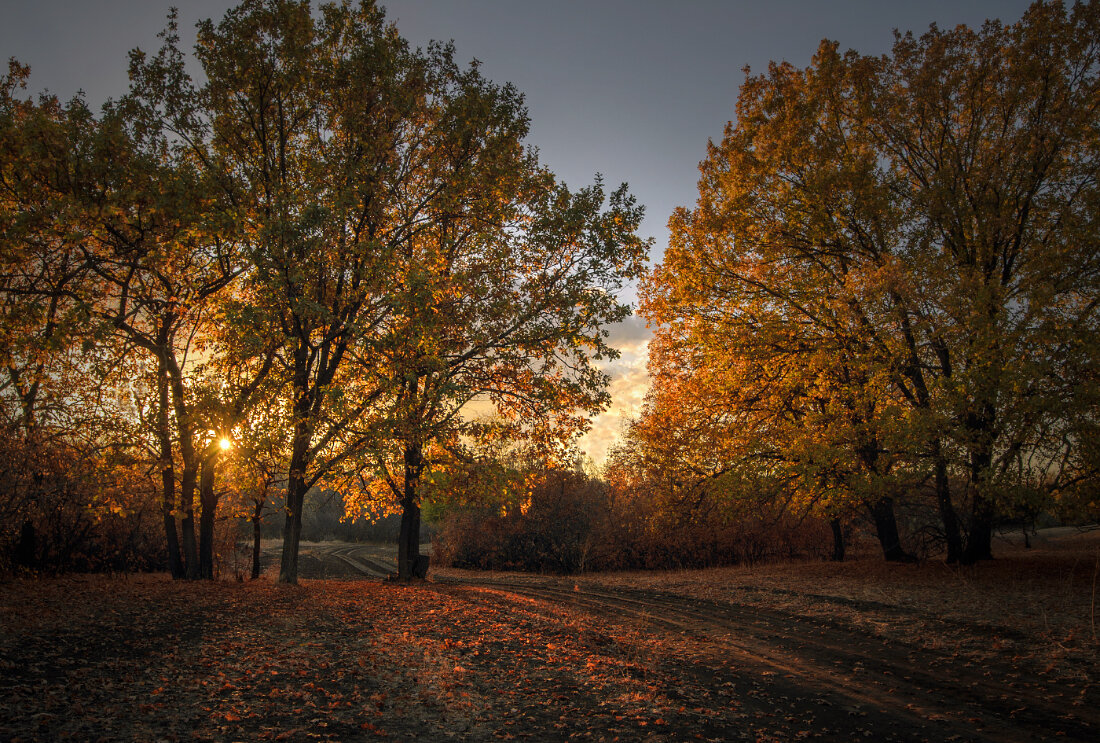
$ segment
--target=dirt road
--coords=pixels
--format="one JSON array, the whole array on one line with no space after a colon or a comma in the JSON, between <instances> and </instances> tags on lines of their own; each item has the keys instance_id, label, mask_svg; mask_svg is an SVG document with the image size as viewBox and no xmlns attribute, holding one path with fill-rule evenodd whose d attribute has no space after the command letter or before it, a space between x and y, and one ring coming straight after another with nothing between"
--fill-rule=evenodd
<instances>
[{"instance_id":1,"label":"dirt road","mask_svg":"<svg viewBox=\"0 0 1100 743\"><path fill-rule=\"evenodd\" d=\"M603 656L628 660L645 673L657 692L681 705L672 728L664 728L657 739L726 739L737 729L739 737L790 740L806 737L840 740L971 740L975 741L1100 740L1100 706L1094 687L1064 683L1055 677L1023 668L1009 655L976 663L951 645L932 650L916 636L912 642L888 640L856 625L723 601L702 600L653 590L603 587L546 577L507 578L499 575L473 579L437 579L428 588L456 599L543 614L592 631ZM303 550L302 577L379 578L396 567L384 548L356 545L313 545Z\"/></svg>"},{"instance_id":2,"label":"dirt road","mask_svg":"<svg viewBox=\"0 0 1100 743\"><path fill-rule=\"evenodd\" d=\"M397 570L396 545L370 544L354 544L338 542L321 542L317 543L303 542L299 550L299 576L306 579L355 579L359 578L376 579L384 578ZM281 551L281 543L275 543L264 547L261 554L261 564L265 573L277 575Z\"/></svg>"}]
</instances>

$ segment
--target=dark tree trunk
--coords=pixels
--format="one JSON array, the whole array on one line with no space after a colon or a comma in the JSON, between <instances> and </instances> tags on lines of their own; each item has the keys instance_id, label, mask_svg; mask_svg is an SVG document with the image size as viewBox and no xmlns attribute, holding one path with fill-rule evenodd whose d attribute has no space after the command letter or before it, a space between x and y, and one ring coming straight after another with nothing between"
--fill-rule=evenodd
<instances>
[{"instance_id":1,"label":"dark tree trunk","mask_svg":"<svg viewBox=\"0 0 1100 743\"><path fill-rule=\"evenodd\" d=\"M992 541L993 521L991 510L983 506L980 510L975 511L974 517L966 547L962 559L963 564L971 564L983 560L992 560L993 556L991 547Z\"/></svg>"},{"instance_id":2,"label":"dark tree trunk","mask_svg":"<svg viewBox=\"0 0 1100 743\"><path fill-rule=\"evenodd\" d=\"M261 500L256 502L255 510L251 520L253 525L253 539L252 560L251 579L257 579L260 574L261 536L262 511L265 502Z\"/></svg>"},{"instance_id":3,"label":"dark tree trunk","mask_svg":"<svg viewBox=\"0 0 1100 743\"><path fill-rule=\"evenodd\" d=\"M214 486L216 455L204 458L201 471L199 492L201 509L199 524L199 578L210 580L214 579L214 530L217 502Z\"/></svg>"},{"instance_id":4,"label":"dark tree trunk","mask_svg":"<svg viewBox=\"0 0 1100 743\"><path fill-rule=\"evenodd\" d=\"M286 502L287 513L283 533L283 545L278 583L297 584L298 555L302 523L302 511L306 486L301 476L293 473L288 479Z\"/></svg>"},{"instance_id":5,"label":"dark tree trunk","mask_svg":"<svg viewBox=\"0 0 1100 743\"><path fill-rule=\"evenodd\" d=\"M880 542L885 560L892 562L911 562L915 560L914 556L906 552L902 549L899 531L897 525L893 499L886 495L868 506L875 525L877 536Z\"/></svg>"},{"instance_id":6,"label":"dark tree trunk","mask_svg":"<svg viewBox=\"0 0 1100 743\"><path fill-rule=\"evenodd\" d=\"M302 525L302 512L305 494L308 489L305 474L310 462L309 450L313 432L309 422L310 398L304 394L295 403L295 416L297 421L293 446L289 463L286 498L286 519L283 532L283 545L278 583L297 584L298 556Z\"/></svg>"},{"instance_id":7,"label":"dark tree trunk","mask_svg":"<svg viewBox=\"0 0 1100 743\"><path fill-rule=\"evenodd\" d=\"M872 502L865 502L876 527L876 533L882 549L885 560L892 562L907 562L914 561L914 557L903 550L896 520L893 497L885 495ZM879 473L879 455L880 449L877 439L872 438L858 449L860 457L869 473Z\"/></svg>"},{"instance_id":8,"label":"dark tree trunk","mask_svg":"<svg viewBox=\"0 0 1100 743\"><path fill-rule=\"evenodd\" d=\"M401 504L402 514L399 534L398 555L398 579L409 580L414 577L426 577L427 567L423 562L419 552L420 534L420 508L418 500L419 479L423 469L422 449L420 443L409 443L405 445L404 458L404 480Z\"/></svg>"},{"instance_id":9,"label":"dark tree trunk","mask_svg":"<svg viewBox=\"0 0 1100 743\"><path fill-rule=\"evenodd\" d=\"M933 444L934 448L933 452L935 464L935 489L938 506L943 524L947 547L946 561L950 564L958 563L962 558L963 552L962 539L957 514L951 501L950 486L948 477L946 460L942 453L941 445L938 439Z\"/></svg>"},{"instance_id":10,"label":"dark tree trunk","mask_svg":"<svg viewBox=\"0 0 1100 743\"><path fill-rule=\"evenodd\" d=\"M174 579L182 579L185 574L180 552L180 548L175 518L173 514L173 505L171 501L174 489L168 490L166 485L165 497L162 502L163 525L165 532L169 571ZM170 468L163 471L162 476L163 480L170 480L174 477Z\"/></svg>"},{"instance_id":11,"label":"dark tree trunk","mask_svg":"<svg viewBox=\"0 0 1100 743\"><path fill-rule=\"evenodd\" d=\"M834 543L832 561L841 562L845 559L845 540L841 520L834 518L830 520Z\"/></svg>"},{"instance_id":12,"label":"dark tree trunk","mask_svg":"<svg viewBox=\"0 0 1100 743\"><path fill-rule=\"evenodd\" d=\"M985 491L992 461L992 454L986 450L971 454L971 522L966 547L961 559L964 564L973 564L979 561L994 559L991 550L994 515L993 503L986 497Z\"/></svg>"},{"instance_id":13,"label":"dark tree trunk","mask_svg":"<svg viewBox=\"0 0 1100 743\"><path fill-rule=\"evenodd\" d=\"M186 391L181 370L170 350L166 349L160 354L166 370L166 379L171 386L173 405L175 413L179 448L183 467L180 482L180 510L184 515L181 523L183 555L187 579L196 579L200 576L197 544L195 536L194 502L199 466L199 462L194 449L193 428L186 400Z\"/></svg>"},{"instance_id":14,"label":"dark tree trunk","mask_svg":"<svg viewBox=\"0 0 1100 743\"><path fill-rule=\"evenodd\" d=\"M165 532L169 571L174 579L181 579L185 577L184 565L181 558L179 540L174 512L175 504L175 481L168 416L169 404L169 389L167 371L162 359L158 366L157 384L158 390L157 435L160 451L160 462L162 493L162 515Z\"/></svg>"},{"instance_id":15,"label":"dark tree trunk","mask_svg":"<svg viewBox=\"0 0 1100 743\"><path fill-rule=\"evenodd\" d=\"M193 580L199 578L199 566L198 553L195 529L194 504L194 497L196 486L196 473L185 465L181 478L181 485L180 510L184 515L181 521L183 555L186 569L186 579Z\"/></svg>"},{"instance_id":16,"label":"dark tree trunk","mask_svg":"<svg viewBox=\"0 0 1100 743\"><path fill-rule=\"evenodd\" d=\"M14 551L13 560L16 565L32 569L37 567L37 537L36 530L32 522L28 519L23 522L20 532L20 536Z\"/></svg>"},{"instance_id":17,"label":"dark tree trunk","mask_svg":"<svg viewBox=\"0 0 1100 743\"><path fill-rule=\"evenodd\" d=\"M307 334L298 340L293 359L294 371L293 388L296 396L293 407L294 421L294 435L288 469L286 496L286 516L283 532L283 545L278 583L297 584L297 573L299 550L302 527L302 513L305 495L308 489L307 472L312 460L311 448L314 430L316 395L323 395L323 385L332 377L320 378L311 386L311 352ZM323 355L328 356L327 347Z\"/></svg>"},{"instance_id":18,"label":"dark tree trunk","mask_svg":"<svg viewBox=\"0 0 1100 743\"><path fill-rule=\"evenodd\" d=\"M961 560L963 564L973 564L979 561L993 559L992 551L993 511L991 504L981 495L976 493L973 498L971 525L965 550Z\"/></svg>"}]
</instances>

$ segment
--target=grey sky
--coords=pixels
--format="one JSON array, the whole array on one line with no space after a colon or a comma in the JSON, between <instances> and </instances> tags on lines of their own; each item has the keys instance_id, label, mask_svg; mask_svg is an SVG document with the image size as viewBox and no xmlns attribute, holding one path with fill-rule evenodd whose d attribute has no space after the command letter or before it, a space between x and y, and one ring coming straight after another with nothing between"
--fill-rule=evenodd
<instances>
[{"instance_id":1,"label":"grey sky","mask_svg":"<svg viewBox=\"0 0 1100 743\"><path fill-rule=\"evenodd\" d=\"M978 27L987 17L1016 21L1030 3L1023 0L924 0L920 2L888 2L884 0L679 0L389 0L387 16L414 45L423 46L431 39L454 39L459 60L479 59L487 76L499 82L510 81L526 94L532 122L531 143L539 148L543 162L573 187L586 185L598 171L612 188L624 180L648 211L643 233L656 239L654 258L658 260L667 241L666 220L674 207L694 203L698 161L704 156L707 138L718 138L732 116L745 65L762 72L771 59L806 65L823 37L870 55L888 52L895 28L921 33L933 22L946 29L961 23ZM47 89L65 98L82 88L93 105L126 90L126 52L137 45L151 52L159 46L156 36L172 3L180 7L181 35L186 43L199 18L218 17L235 2L217 0L0 0L0 53L32 66L31 90ZM598 460L618 425L616 414L598 424L600 442L589 447ZM633 349L639 334L636 324L621 330ZM644 349L632 362L635 377L644 365Z\"/></svg>"}]
</instances>

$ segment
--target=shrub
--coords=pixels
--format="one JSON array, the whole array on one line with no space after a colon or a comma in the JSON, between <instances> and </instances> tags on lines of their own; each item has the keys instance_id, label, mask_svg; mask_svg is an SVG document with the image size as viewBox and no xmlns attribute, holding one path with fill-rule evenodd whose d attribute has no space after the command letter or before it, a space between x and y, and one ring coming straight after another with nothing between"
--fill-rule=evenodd
<instances>
[{"instance_id":1,"label":"shrub","mask_svg":"<svg viewBox=\"0 0 1100 743\"><path fill-rule=\"evenodd\" d=\"M805 556L825 556L831 553L832 538L828 523L820 519L798 519L784 514L752 515L714 515L710 518L679 518L659 508L659 500L642 493L623 493L602 482L573 471L547 470L533 476L528 500L521 507L503 511L486 508L459 508L445 515L433 541L434 559L437 565L481 569L563 573L634 568L660 569L695 568Z\"/></svg>"}]
</instances>

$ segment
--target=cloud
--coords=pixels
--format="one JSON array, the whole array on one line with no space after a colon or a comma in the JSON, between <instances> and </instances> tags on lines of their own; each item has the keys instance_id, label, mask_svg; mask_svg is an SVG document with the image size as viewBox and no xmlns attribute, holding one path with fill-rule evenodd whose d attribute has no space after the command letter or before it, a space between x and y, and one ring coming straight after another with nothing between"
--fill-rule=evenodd
<instances>
[{"instance_id":1,"label":"cloud","mask_svg":"<svg viewBox=\"0 0 1100 743\"><path fill-rule=\"evenodd\" d=\"M653 338L653 332L647 326L645 320L634 314L622 322L608 326L609 335L607 339L608 344L621 352L624 358L629 354L644 353L649 341Z\"/></svg>"},{"instance_id":2,"label":"cloud","mask_svg":"<svg viewBox=\"0 0 1100 743\"><path fill-rule=\"evenodd\" d=\"M602 370L610 376L609 389L612 399L609 409L593 419L590 430L579 440L579 448L599 466L603 464L610 448L620 436L627 424L638 415L649 387L649 377L647 372L648 346L653 334L642 319L632 315L623 322L609 326L608 344L620 351L619 359L597 362ZM483 415L491 415L494 409L487 399L469 404L463 414L468 420Z\"/></svg>"},{"instance_id":3,"label":"cloud","mask_svg":"<svg viewBox=\"0 0 1100 743\"><path fill-rule=\"evenodd\" d=\"M620 436L625 426L639 413L650 383L647 367L649 341L652 335L642 322L632 323L628 321L615 327L624 326L617 335L613 328L612 338L622 339L613 344L623 352L619 359L603 364L604 371L611 377L609 388L612 399L609 409L593 419L589 432L580 439L579 446L598 466L603 464L610 448Z\"/></svg>"}]
</instances>

